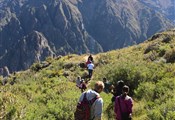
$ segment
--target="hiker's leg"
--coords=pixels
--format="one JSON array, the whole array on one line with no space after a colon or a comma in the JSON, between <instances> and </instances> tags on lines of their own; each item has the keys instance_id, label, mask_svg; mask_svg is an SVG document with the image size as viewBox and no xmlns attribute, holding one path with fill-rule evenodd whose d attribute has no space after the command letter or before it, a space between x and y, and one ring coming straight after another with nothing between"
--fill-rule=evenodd
<instances>
[{"instance_id":1,"label":"hiker's leg","mask_svg":"<svg viewBox=\"0 0 175 120\"><path fill-rule=\"evenodd\" d=\"M92 75L93 70L90 70L90 72L89 79L90 77L91 79Z\"/></svg>"},{"instance_id":2,"label":"hiker's leg","mask_svg":"<svg viewBox=\"0 0 175 120\"><path fill-rule=\"evenodd\" d=\"M84 91L82 88L81 90L82 94Z\"/></svg>"},{"instance_id":3,"label":"hiker's leg","mask_svg":"<svg viewBox=\"0 0 175 120\"><path fill-rule=\"evenodd\" d=\"M89 69L88 71L89 75L88 73L88 78L92 77L91 76L91 70Z\"/></svg>"}]
</instances>

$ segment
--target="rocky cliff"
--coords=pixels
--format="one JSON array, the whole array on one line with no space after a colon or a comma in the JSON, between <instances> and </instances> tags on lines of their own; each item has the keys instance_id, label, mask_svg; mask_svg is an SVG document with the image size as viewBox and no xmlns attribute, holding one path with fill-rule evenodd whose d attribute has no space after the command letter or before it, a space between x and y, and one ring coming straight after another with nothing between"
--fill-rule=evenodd
<instances>
[{"instance_id":1,"label":"rocky cliff","mask_svg":"<svg viewBox=\"0 0 175 120\"><path fill-rule=\"evenodd\" d=\"M25 69L29 67L34 61L39 61L44 59L48 56L63 55L70 53L82 54L83 53L96 53L110 50L124 47L142 42L155 33L172 27L172 25L161 12L156 11L149 5L140 1L132 0L133 1L125 0L48 0L0 0L0 67L7 66L10 71Z\"/></svg>"},{"instance_id":2,"label":"rocky cliff","mask_svg":"<svg viewBox=\"0 0 175 120\"><path fill-rule=\"evenodd\" d=\"M140 0L143 4L151 8L151 9L155 9L154 10L161 13L162 14L171 21L175 23L175 1L173 0Z\"/></svg>"}]
</instances>

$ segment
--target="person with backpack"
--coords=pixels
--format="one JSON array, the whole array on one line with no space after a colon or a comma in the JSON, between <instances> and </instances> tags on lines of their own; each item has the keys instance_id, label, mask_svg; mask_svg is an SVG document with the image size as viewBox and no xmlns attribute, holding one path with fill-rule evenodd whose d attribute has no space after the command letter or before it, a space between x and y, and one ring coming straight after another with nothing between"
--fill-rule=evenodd
<instances>
[{"instance_id":1,"label":"person with backpack","mask_svg":"<svg viewBox=\"0 0 175 120\"><path fill-rule=\"evenodd\" d=\"M129 96L128 95L129 91L129 87L125 85L124 85L122 89L122 93L121 95L116 97L115 102L115 106L114 111L116 116L116 120L131 120L132 118L132 113L133 101L131 97Z\"/></svg>"},{"instance_id":2,"label":"person with backpack","mask_svg":"<svg viewBox=\"0 0 175 120\"><path fill-rule=\"evenodd\" d=\"M94 65L91 60L90 62L87 66L88 70L88 76L90 80L91 78L93 73Z\"/></svg>"},{"instance_id":3,"label":"person with backpack","mask_svg":"<svg viewBox=\"0 0 175 120\"><path fill-rule=\"evenodd\" d=\"M100 96L100 94L103 90L104 89L104 85L102 81L97 81L94 86L94 89L91 89L83 93L82 94L79 100L79 103L78 104L75 112L74 115L75 120L102 120L103 101L103 100Z\"/></svg>"}]
</instances>

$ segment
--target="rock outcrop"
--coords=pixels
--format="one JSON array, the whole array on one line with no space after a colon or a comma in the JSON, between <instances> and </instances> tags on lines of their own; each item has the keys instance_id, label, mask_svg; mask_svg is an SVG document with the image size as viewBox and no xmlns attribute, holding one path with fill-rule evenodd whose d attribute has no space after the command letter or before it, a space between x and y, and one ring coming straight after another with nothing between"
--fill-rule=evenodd
<instances>
[{"instance_id":1,"label":"rock outcrop","mask_svg":"<svg viewBox=\"0 0 175 120\"><path fill-rule=\"evenodd\" d=\"M97 53L110 50L124 47L142 42L152 35L156 33L172 27L173 25L163 16L162 12L156 11L152 6L147 4L142 1L130 0L91 0L93 1L85 0L16 0L0 0L0 67L7 66L10 71L14 71L28 68L33 62L42 60L49 56L65 55L71 53L79 54L88 53Z\"/></svg>"}]
</instances>

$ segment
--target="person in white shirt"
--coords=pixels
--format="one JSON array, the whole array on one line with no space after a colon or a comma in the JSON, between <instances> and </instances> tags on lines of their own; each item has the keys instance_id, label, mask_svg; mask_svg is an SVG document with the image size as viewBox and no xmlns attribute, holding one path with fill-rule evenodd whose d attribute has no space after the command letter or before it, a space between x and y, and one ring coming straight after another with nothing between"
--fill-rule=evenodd
<instances>
[{"instance_id":1,"label":"person in white shirt","mask_svg":"<svg viewBox=\"0 0 175 120\"><path fill-rule=\"evenodd\" d=\"M81 78L82 77L78 76L76 82L76 86L79 88L81 84Z\"/></svg>"},{"instance_id":2,"label":"person in white shirt","mask_svg":"<svg viewBox=\"0 0 175 120\"><path fill-rule=\"evenodd\" d=\"M90 80L91 78L93 73L94 65L91 60L90 62L87 66L89 75L88 73L88 76Z\"/></svg>"},{"instance_id":3,"label":"person in white shirt","mask_svg":"<svg viewBox=\"0 0 175 120\"><path fill-rule=\"evenodd\" d=\"M79 100L80 103L83 99L84 98L84 94L86 93L86 96L87 100L92 100L96 95L98 98L98 100L97 98L93 104L92 103L91 110L91 120L102 120L102 116L103 104L103 100L100 96L100 93L103 91L104 87L104 83L101 81L97 81L94 86L94 89L91 89L87 91L83 93L82 94Z\"/></svg>"}]
</instances>

